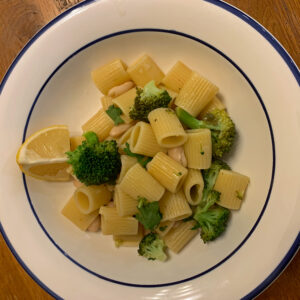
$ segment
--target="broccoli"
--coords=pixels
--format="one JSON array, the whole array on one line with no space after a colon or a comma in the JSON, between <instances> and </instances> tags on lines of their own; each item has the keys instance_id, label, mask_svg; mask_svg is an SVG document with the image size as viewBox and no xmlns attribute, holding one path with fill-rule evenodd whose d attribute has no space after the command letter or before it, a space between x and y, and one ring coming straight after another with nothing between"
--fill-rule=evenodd
<instances>
[{"instance_id":1,"label":"broccoli","mask_svg":"<svg viewBox=\"0 0 300 300\"><path fill-rule=\"evenodd\" d=\"M99 185L103 183L114 182L120 172L121 166L121 160L116 141L115 140L99 142L97 135L93 132L86 132L83 136L87 139L73 151L66 152L69 159L67 163L72 164L73 172L77 179L86 185Z\"/></svg>"},{"instance_id":2,"label":"broccoli","mask_svg":"<svg viewBox=\"0 0 300 300\"><path fill-rule=\"evenodd\" d=\"M122 110L118 107L113 106L115 105L110 105L106 111L106 112L111 119L113 120L115 125L123 124L124 122L124 120L120 117L122 114Z\"/></svg>"},{"instance_id":3,"label":"broccoli","mask_svg":"<svg viewBox=\"0 0 300 300\"><path fill-rule=\"evenodd\" d=\"M202 239L205 243L211 241L215 239L219 236L225 231L230 214L230 211L226 208L215 205L207 209L206 207L202 209L197 210L194 216L194 218L198 223L201 230L200 234Z\"/></svg>"},{"instance_id":4,"label":"broccoli","mask_svg":"<svg viewBox=\"0 0 300 300\"><path fill-rule=\"evenodd\" d=\"M158 201L148 202L146 198L139 197L138 202L139 200L138 205L137 207L139 212L135 216L138 221L143 224L144 228L152 230L155 229L160 222L162 218L162 215L159 208L159 204Z\"/></svg>"},{"instance_id":5,"label":"broccoli","mask_svg":"<svg viewBox=\"0 0 300 300\"><path fill-rule=\"evenodd\" d=\"M221 169L226 169L230 170L230 167L226 163L219 159L212 161L210 169L204 170L202 172L204 183L204 187L201 202L197 207L194 214L193 218L197 221L197 225L193 228L195 229L201 227L201 238L205 243L209 241L213 240L219 236L225 229L230 215L230 211L226 208L221 207L216 204L219 200L221 194L217 191L213 190L214 185L217 177Z\"/></svg>"},{"instance_id":6,"label":"broccoli","mask_svg":"<svg viewBox=\"0 0 300 300\"><path fill-rule=\"evenodd\" d=\"M139 248L138 251L139 255L143 256L149 260L155 260L157 259L161 261L166 261L167 257L164 251L165 247L165 243L164 242L159 236L157 233L150 233L143 237L143 238L139 244Z\"/></svg>"},{"instance_id":7,"label":"broccoli","mask_svg":"<svg viewBox=\"0 0 300 300\"><path fill-rule=\"evenodd\" d=\"M172 99L166 90L160 89L155 86L155 82L153 80L145 85L143 89L137 87L137 95L135 99L134 104L129 113L131 119L136 120L145 121L143 122L148 122L148 114L153 110L157 108L163 107L167 107L171 100Z\"/></svg>"},{"instance_id":8,"label":"broccoli","mask_svg":"<svg viewBox=\"0 0 300 300\"><path fill-rule=\"evenodd\" d=\"M194 117L180 107L176 107L176 113L181 122L193 129L204 128L210 129L212 138L213 156L217 158L221 158L225 153L229 152L233 144L236 132L234 123L225 110L215 109L208 113L204 116L203 120L199 120Z\"/></svg>"}]
</instances>

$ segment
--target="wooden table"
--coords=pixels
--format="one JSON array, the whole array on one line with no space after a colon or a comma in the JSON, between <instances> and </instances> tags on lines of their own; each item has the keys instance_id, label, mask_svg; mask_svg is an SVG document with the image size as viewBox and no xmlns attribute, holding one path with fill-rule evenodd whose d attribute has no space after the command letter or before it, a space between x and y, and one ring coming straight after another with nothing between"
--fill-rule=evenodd
<instances>
[{"instance_id":1,"label":"wooden table","mask_svg":"<svg viewBox=\"0 0 300 300\"><path fill-rule=\"evenodd\" d=\"M44 25L60 13L82 0L0 0L0 82L10 64L27 41ZM287 50L295 61L300 67L300 0L227 0L226 2L234 5L247 13L267 28L282 44ZM1 235L0 238L0 299L54 299L49 295L33 281L17 262L9 250ZM294 259L280 277L265 291L256 299L262 300L265 299L300 299L300 253L298 253Z\"/></svg>"}]
</instances>

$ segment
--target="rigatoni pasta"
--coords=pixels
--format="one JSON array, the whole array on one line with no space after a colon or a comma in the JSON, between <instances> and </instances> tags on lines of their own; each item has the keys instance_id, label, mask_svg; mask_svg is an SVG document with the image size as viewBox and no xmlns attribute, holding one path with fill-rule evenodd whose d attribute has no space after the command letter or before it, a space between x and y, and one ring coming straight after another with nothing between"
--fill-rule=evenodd
<instances>
[{"instance_id":1,"label":"rigatoni pasta","mask_svg":"<svg viewBox=\"0 0 300 300\"><path fill-rule=\"evenodd\" d=\"M96 210L98 210L101 206L105 205L111 200L112 196L111 192L107 189L106 185L93 185L89 186L83 185L79 187L75 190L74 196L76 205L79 210L84 214L88 214Z\"/></svg>"},{"instance_id":2,"label":"rigatoni pasta","mask_svg":"<svg viewBox=\"0 0 300 300\"><path fill-rule=\"evenodd\" d=\"M161 221L176 221L184 219L192 215L192 211L188 203L182 190L178 191L180 192L174 193L166 192L162 199L159 201L160 209L161 212L163 216Z\"/></svg>"},{"instance_id":3,"label":"rigatoni pasta","mask_svg":"<svg viewBox=\"0 0 300 300\"><path fill-rule=\"evenodd\" d=\"M147 156L152 157L159 152L163 152L162 151L166 152L166 150L160 146L157 142L155 137L151 126L147 123L140 121L134 127L134 128L131 133L130 138L130 147L131 151L135 153L140 154Z\"/></svg>"},{"instance_id":4,"label":"rigatoni pasta","mask_svg":"<svg viewBox=\"0 0 300 300\"><path fill-rule=\"evenodd\" d=\"M159 151L154 157L151 162L148 163L147 168L148 172L170 192L175 193L180 189L186 177L187 173L187 169L185 168L179 163L164 153Z\"/></svg>"},{"instance_id":5,"label":"rigatoni pasta","mask_svg":"<svg viewBox=\"0 0 300 300\"><path fill-rule=\"evenodd\" d=\"M134 157L130 157L126 155L121 155L121 171L119 176L117 180L117 183L120 183L127 172L131 167L137 163L137 159Z\"/></svg>"},{"instance_id":6,"label":"rigatoni pasta","mask_svg":"<svg viewBox=\"0 0 300 300\"><path fill-rule=\"evenodd\" d=\"M124 192L122 190L118 185L115 186L114 197L114 202L119 216L130 216L135 215L138 211L137 207L138 203L137 199L133 198Z\"/></svg>"},{"instance_id":7,"label":"rigatoni pasta","mask_svg":"<svg viewBox=\"0 0 300 300\"><path fill-rule=\"evenodd\" d=\"M106 111L109 107L109 106L113 105L112 99L113 98L108 96L104 96L100 99L102 106L103 110Z\"/></svg>"},{"instance_id":8,"label":"rigatoni pasta","mask_svg":"<svg viewBox=\"0 0 300 300\"><path fill-rule=\"evenodd\" d=\"M167 148L171 148L180 146L184 144L187 140L187 136L182 126L175 113L172 109L168 108L157 108L149 113L148 118L158 143L162 147Z\"/></svg>"},{"instance_id":9,"label":"rigatoni pasta","mask_svg":"<svg viewBox=\"0 0 300 300\"><path fill-rule=\"evenodd\" d=\"M142 87L147 83L152 80L154 80L157 85L160 83L164 76L164 74L158 66L150 56L146 54L144 54L139 58L131 65L129 66L127 70L131 78L135 83L137 86L141 86Z\"/></svg>"},{"instance_id":10,"label":"rigatoni pasta","mask_svg":"<svg viewBox=\"0 0 300 300\"><path fill-rule=\"evenodd\" d=\"M218 87L216 86L208 80L198 74L198 73L194 72L187 80L180 91L175 101L176 105L182 108L194 116L197 116L200 112L218 92Z\"/></svg>"},{"instance_id":11,"label":"rigatoni pasta","mask_svg":"<svg viewBox=\"0 0 300 300\"><path fill-rule=\"evenodd\" d=\"M118 85L130 80L129 74L126 71L127 66L126 65L123 61L119 59L116 59L92 71L91 75L93 80L95 84L101 92L105 95L106 95L111 88Z\"/></svg>"},{"instance_id":12,"label":"rigatoni pasta","mask_svg":"<svg viewBox=\"0 0 300 300\"><path fill-rule=\"evenodd\" d=\"M70 137L70 150L73 151L80 145L81 145L84 140L85 140L83 136L72 136L74 137Z\"/></svg>"},{"instance_id":13,"label":"rigatoni pasta","mask_svg":"<svg viewBox=\"0 0 300 300\"><path fill-rule=\"evenodd\" d=\"M214 186L214 190L221 192L220 199L218 205L231 209L235 210L240 208L246 190L250 180L249 177L233 171L222 169L219 173Z\"/></svg>"},{"instance_id":14,"label":"rigatoni pasta","mask_svg":"<svg viewBox=\"0 0 300 300\"><path fill-rule=\"evenodd\" d=\"M175 65L170 69L166 75L162 80L162 83L168 88L178 93L182 88L184 84L191 75L192 74L192 70L180 61L177 61Z\"/></svg>"},{"instance_id":15,"label":"rigatoni pasta","mask_svg":"<svg viewBox=\"0 0 300 300\"><path fill-rule=\"evenodd\" d=\"M108 207L102 206L99 211L101 216L101 228L102 234L107 235L137 235L138 231L138 221L134 218L130 216L131 217L123 217L119 216L119 215L116 208L114 207Z\"/></svg>"},{"instance_id":16,"label":"rigatoni pasta","mask_svg":"<svg viewBox=\"0 0 300 300\"><path fill-rule=\"evenodd\" d=\"M138 247L138 246L140 242L143 237L143 230L142 226L139 226L138 231L139 232L135 235L115 235L114 234L113 239L115 242L116 247Z\"/></svg>"},{"instance_id":17,"label":"rigatoni pasta","mask_svg":"<svg viewBox=\"0 0 300 300\"><path fill-rule=\"evenodd\" d=\"M141 165L137 163L131 168L127 172L120 184L120 188L134 199L138 199L138 197L144 197L150 201L156 201L160 200L163 195L165 191L164 187L147 172Z\"/></svg>"},{"instance_id":18,"label":"rigatoni pasta","mask_svg":"<svg viewBox=\"0 0 300 300\"><path fill-rule=\"evenodd\" d=\"M202 119L205 115L215 109L217 109L221 110L226 108L225 106L217 96L214 96L210 102L203 108L198 116L198 118Z\"/></svg>"},{"instance_id":19,"label":"rigatoni pasta","mask_svg":"<svg viewBox=\"0 0 300 300\"><path fill-rule=\"evenodd\" d=\"M187 162L189 168L200 169L207 169L210 167L212 158L212 148L211 133L209 129L195 129L191 130L186 130L188 138L186 143L184 145L184 150Z\"/></svg>"},{"instance_id":20,"label":"rigatoni pasta","mask_svg":"<svg viewBox=\"0 0 300 300\"><path fill-rule=\"evenodd\" d=\"M195 169L189 169L188 172L186 179L184 182L183 186L183 190L186 198L189 204L194 206L200 204L202 197L203 190L204 186L204 183L202 175L200 171Z\"/></svg>"},{"instance_id":21,"label":"rigatoni pasta","mask_svg":"<svg viewBox=\"0 0 300 300\"><path fill-rule=\"evenodd\" d=\"M104 109L100 109L97 113L90 118L87 122L82 125L82 130L85 132L92 131L96 133L100 141L102 141L109 136L109 134L110 130L114 127L114 123L112 119L108 116Z\"/></svg>"},{"instance_id":22,"label":"rigatoni pasta","mask_svg":"<svg viewBox=\"0 0 300 300\"><path fill-rule=\"evenodd\" d=\"M93 221L97 218L99 214L98 210L96 210L88 214L82 213L78 208L75 202L74 194L65 205L61 212L62 214L81 230L85 231Z\"/></svg>"},{"instance_id":23,"label":"rigatoni pasta","mask_svg":"<svg viewBox=\"0 0 300 300\"><path fill-rule=\"evenodd\" d=\"M185 222L181 221L174 225L168 233L167 235L163 237L164 240L167 246L171 250L175 253L179 253L197 234L199 230L192 230L192 229L196 224L196 222L192 220L193 221L189 221Z\"/></svg>"}]
</instances>

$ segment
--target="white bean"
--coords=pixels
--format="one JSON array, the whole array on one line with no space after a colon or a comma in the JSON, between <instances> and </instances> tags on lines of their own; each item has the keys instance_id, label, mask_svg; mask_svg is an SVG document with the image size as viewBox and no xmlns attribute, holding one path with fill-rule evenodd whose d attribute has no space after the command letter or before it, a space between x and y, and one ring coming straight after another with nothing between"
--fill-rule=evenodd
<instances>
[{"instance_id":1,"label":"white bean","mask_svg":"<svg viewBox=\"0 0 300 300\"><path fill-rule=\"evenodd\" d=\"M134 83L132 81L128 81L118 86L116 86L112 88L108 91L108 96L113 97L113 98L118 96L126 92L132 88L134 87Z\"/></svg>"},{"instance_id":2,"label":"white bean","mask_svg":"<svg viewBox=\"0 0 300 300\"><path fill-rule=\"evenodd\" d=\"M183 147L177 147L169 149L168 150L168 155L172 158L178 162L184 167L188 166L187 165L187 161L185 156L184 149Z\"/></svg>"},{"instance_id":3,"label":"white bean","mask_svg":"<svg viewBox=\"0 0 300 300\"><path fill-rule=\"evenodd\" d=\"M121 125L114 126L111 130L109 134L110 136L114 138L119 136L123 134L126 131L133 125L131 124L119 124Z\"/></svg>"},{"instance_id":4,"label":"white bean","mask_svg":"<svg viewBox=\"0 0 300 300\"><path fill-rule=\"evenodd\" d=\"M97 216L95 220L91 223L87 229L87 231L92 232L98 232L101 226L101 221L100 216Z\"/></svg>"}]
</instances>

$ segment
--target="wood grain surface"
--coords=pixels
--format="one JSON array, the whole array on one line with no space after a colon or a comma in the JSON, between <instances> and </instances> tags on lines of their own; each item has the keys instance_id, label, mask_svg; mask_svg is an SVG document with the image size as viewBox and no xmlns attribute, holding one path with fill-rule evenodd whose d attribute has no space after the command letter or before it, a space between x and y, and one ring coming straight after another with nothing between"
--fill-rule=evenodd
<instances>
[{"instance_id":1,"label":"wood grain surface","mask_svg":"<svg viewBox=\"0 0 300 300\"><path fill-rule=\"evenodd\" d=\"M79 0L0 0L0 81L1 81L10 64L21 49L30 38L43 26L60 13L64 11L77 3L82 2ZM251 16L266 27L280 42L285 47L299 67L300 63L300 0L227 0L227 2L239 8ZM37 285L22 268L10 252L1 235L0 237L0 299L16 300L21 299L54 299ZM278 279L266 290L261 295L256 298L260 300L289 299L300 299L300 253L298 253L290 264Z\"/></svg>"}]
</instances>

